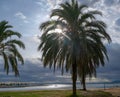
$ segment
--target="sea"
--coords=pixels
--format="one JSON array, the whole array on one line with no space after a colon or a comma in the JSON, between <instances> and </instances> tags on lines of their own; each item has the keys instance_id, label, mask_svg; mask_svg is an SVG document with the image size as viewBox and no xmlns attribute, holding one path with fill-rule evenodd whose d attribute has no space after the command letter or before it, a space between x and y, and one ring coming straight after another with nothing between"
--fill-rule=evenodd
<instances>
[{"instance_id":1,"label":"sea","mask_svg":"<svg viewBox=\"0 0 120 97\"><path fill-rule=\"evenodd\" d=\"M34 91L41 90L59 90L72 89L72 83L58 84L57 83L55 84L50 83L52 84L44 84L33 82L32 83L28 83L28 85L24 86L17 86L17 85L13 87L4 87L0 88L0 92L7 91L33 91L36 90ZM116 81L118 82L111 82L107 83L109 82L103 83L86 83L87 90L88 89L103 89L120 87L120 81ZM77 85L77 89L82 89L82 85L81 84L77 82L76 87Z\"/></svg>"}]
</instances>

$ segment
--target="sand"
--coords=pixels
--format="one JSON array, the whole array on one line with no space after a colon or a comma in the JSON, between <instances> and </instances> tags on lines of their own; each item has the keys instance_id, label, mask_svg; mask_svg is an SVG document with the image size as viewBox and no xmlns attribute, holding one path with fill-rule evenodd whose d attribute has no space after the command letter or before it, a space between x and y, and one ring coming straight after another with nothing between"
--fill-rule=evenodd
<instances>
[{"instance_id":1,"label":"sand","mask_svg":"<svg viewBox=\"0 0 120 97\"><path fill-rule=\"evenodd\" d=\"M103 91L111 93L112 95L116 97L120 97L120 87L116 88L118 87L114 88L108 88L104 90Z\"/></svg>"}]
</instances>

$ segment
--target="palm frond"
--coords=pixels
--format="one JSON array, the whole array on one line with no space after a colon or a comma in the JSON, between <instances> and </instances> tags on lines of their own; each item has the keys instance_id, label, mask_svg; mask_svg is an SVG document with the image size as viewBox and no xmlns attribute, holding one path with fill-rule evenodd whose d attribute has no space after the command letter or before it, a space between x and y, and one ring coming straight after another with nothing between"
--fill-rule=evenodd
<instances>
[{"instance_id":1,"label":"palm frond","mask_svg":"<svg viewBox=\"0 0 120 97\"><path fill-rule=\"evenodd\" d=\"M24 44L21 40L17 39L17 38L21 38L21 34L18 32L13 31L11 30L12 26L7 24L9 23L6 21L1 21L0 24L0 55L3 56L4 64L4 69L8 75L9 71L10 64L12 68L12 69L15 74L15 76L19 76L18 66L16 65L20 64L17 62L22 62L20 63L24 64L24 60L22 56L17 48L19 47L20 48L25 49L25 45ZM15 37L16 39L14 39ZM13 37L14 35L14 38Z\"/></svg>"}]
</instances>

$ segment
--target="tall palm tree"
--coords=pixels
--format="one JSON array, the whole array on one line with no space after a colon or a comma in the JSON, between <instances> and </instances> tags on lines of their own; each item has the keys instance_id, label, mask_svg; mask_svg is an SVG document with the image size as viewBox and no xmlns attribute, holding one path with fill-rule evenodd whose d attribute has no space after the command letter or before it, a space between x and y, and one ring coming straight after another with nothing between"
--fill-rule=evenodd
<instances>
[{"instance_id":1,"label":"tall palm tree","mask_svg":"<svg viewBox=\"0 0 120 97\"><path fill-rule=\"evenodd\" d=\"M21 34L17 32L15 32L11 30L12 26L7 23L9 22L5 21L1 21L0 24L0 56L3 58L4 62L4 68L7 74L9 73L9 67L11 64L12 69L15 74L15 76L19 76L18 66L17 66L19 61L20 62L21 62L22 65L24 62L23 58L19 51L18 52L18 47L21 47L19 48L25 49L25 47L22 41L16 38L20 38L21 36Z\"/></svg>"},{"instance_id":2,"label":"tall palm tree","mask_svg":"<svg viewBox=\"0 0 120 97\"><path fill-rule=\"evenodd\" d=\"M66 2L62 4L60 4L60 8L52 10L51 19L41 24L40 28L43 32L42 36L41 37L41 42L38 48L38 50L42 50L42 57L43 63L45 67L47 66L54 67L54 71L56 67L57 68L61 68L63 74L65 68L67 72L68 71L71 71L72 75L73 87L73 95L76 95L76 84L77 76L78 74L80 78L83 85L84 84L86 75L90 75L91 77L93 74L97 74L94 72L96 71L96 67L103 63L104 66L104 60L105 56L107 59L106 49L102 41L104 39L111 41L110 37L109 36L106 32L105 30L106 26L104 22L100 21L98 21L95 17L96 14L101 16L101 12L97 11L90 11L85 9L89 8L85 5L79 5L77 1L73 0L70 1L72 2Z\"/></svg>"},{"instance_id":3,"label":"tall palm tree","mask_svg":"<svg viewBox=\"0 0 120 97\"><path fill-rule=\"evenodd\" d=\"M108 61L107 51L105 46L103 42L103 40L107 40L110 44L111 40L110 36L107 33L105 29L106 29L107 26L106 25L103 21L98 20L95 18L95 14L98 15L102 15L102 13L98 11L88 11L87 13L83 13L79 21L82 23L79 26L79 27L81 31L81 37L82 35L80 42L81 40L81 52L80 65L78 65L78 75L81 81L81 83L83 86L83 90L86 90L85 80L86 76L89 76L91 78L92 76L96 76L96 68L100 66L100 65L104 66L105 64L105 59L107 59Z\"/></svg>"}]
</instances>

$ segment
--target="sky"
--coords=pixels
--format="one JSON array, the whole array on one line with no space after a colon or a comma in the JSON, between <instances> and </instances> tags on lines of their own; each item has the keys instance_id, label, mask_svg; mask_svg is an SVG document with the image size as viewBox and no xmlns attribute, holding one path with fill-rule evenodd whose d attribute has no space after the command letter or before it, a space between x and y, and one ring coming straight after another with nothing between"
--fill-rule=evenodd
<instances>
[{"instance_id":1,"label":"sky","mask_svg":"<svg viewBox=\"0 0 120 97\"><path fill-rule=\"evenodd\" d=\"M37 52L37 48L40 42L38 39L38 36L41 35L41 31L39 29L40 24L45 21L48 20L52 9L59 7L59 4L65 1L70 1L68 0L0 0L0 21L5 20L9 21L9 24L13 26L12 30L20 32L22 36L21 40L25 43L26 47L26 49L24 50L20 50L20 51L25 59L25 63L24 66L20 66L21 77L19 78L15 78L12 72L8 75L6 75L2 67L0 70L0 77L1 75L0 81L4 81L8 80L13 81L17 80L18 81L38 81L42 79L42 77L39 77L44 70L44 76L45 74L48 78L54 75L51 70L47 69L43 69L42 63L39 63L37 59L41 57L41 52ZM80 4L86 4L88 5L90 10L98 10L102 12L103 16L99 18L99 19L104 21L107 25L107 31L109 35L110 35L112 39L112 43L110 44L105 44L108 51L109 58L109 62L106 62L106 63L105 67L102 67L98 68L98 79L105 79L105 81L118 80L120 80L120 75L119 77L120 71L120 0L78 0ZM59 74L55 76L59 76L61 79L60 72ZM58 79L55 77L51 79Z\"/></svg>"}]
</instances>

